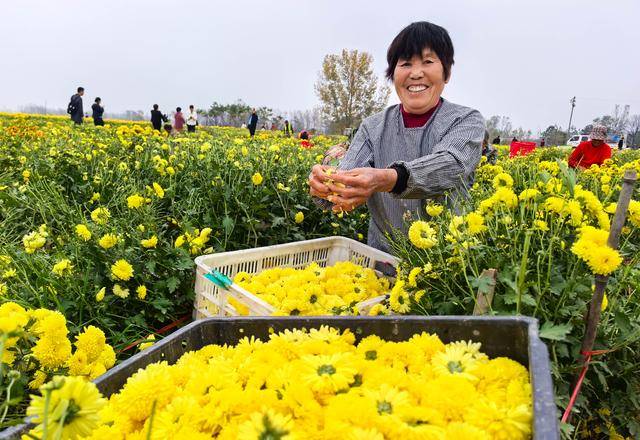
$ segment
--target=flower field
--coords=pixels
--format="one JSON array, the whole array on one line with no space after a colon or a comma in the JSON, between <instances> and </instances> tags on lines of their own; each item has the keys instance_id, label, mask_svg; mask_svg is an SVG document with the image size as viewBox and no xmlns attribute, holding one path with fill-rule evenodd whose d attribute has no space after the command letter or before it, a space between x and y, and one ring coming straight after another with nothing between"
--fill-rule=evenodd
<instances>
[{"instance_id":1,"label":"flower field","mask_svg":"<svg viewBox=\"0 0 640 440\"><path fill-rule=\"evenodd\" d=\"M194 134L171 137L152 132L147 125L111 121L104 127L74 127L64 118L0 114L0 299L6 312L0 314L3 347L18 346L15 332L20 332L24 360L19 367L4 353L0 392L5 396L20 384L20 397L57 374L91 377L112 365L109 352L122 360L132 352L122 350L189 313L193 305L194 257L203 254L337 235L366 240L367 210L338 215L316 209L308 195L307 174L337 138L317 136L311 149L301 149L297 140L261 131L252 141L242 129L204 127ZM595 274L610 275L595 349L607 352L594 357L565 434L577 439L640 434L640 298L640 191L637 184L617 251L605 245L625 169L640 169L640 152L619 152L603 166L578 173L566 168L566 148L542 149L528 157L509 159L503 147L497 164L481 163L467 206L459 214L432 203L419 218L408 218L409 234L396 233L393 238L395 254L402 260L397 282L391 286L351 265L320 272L311 267L299 272L273 270L263 275L239 274L235 281L273 304L280 314L346 313L356 298L354 289L366 286L373 296L390 290L389 300L370 309L373 314L471 314L476 306L476 291L486 287L483 270L497 269L495 294L488 313L538 317L542 336L549 347L558 406L562 411L568 403L572 383L579 370L587 304L592 294ZM52 331L65 335L56 364L45 369L40 315L50 316ZM232 361L237 354L212 349L183 360L186 371L211 358L228 366L230 377L245 374ZM269 412L257 417L294 432L310 408L284 409L274 403L271 408L292 416L281 419ZM185 397L157 414L159 422L195 405L185 387ZM368 399L365 388L356 396L338 394L317 399L324 404L345 405L349 398ZM388 394L398 402L420 402L420 390L405 386L407 394ZM344 334L333 352L321 355L351 357L360 346L344 346ZM117 405L128 405L126 388L117 399L98 402L114 415ZM13 418L2 416L5 425L16 421L28 402L14 398ZM89 338L108 353L85 353ZM466 428L441 423L432 438L441 438L446 429ZM148 374L169 374L178 369L164 365ZM250 419L235 420L248 432L256 426ZM390 439L397 436L386 426L374 428ZM83 385L57 381L46 389ZM442 416L421 408L421 418ZM496 433L485 427L491 438L515 438ZM477 368L486 369L489 361L480 356ZM148 422L146 415L135 420L138 429ZM350 358L345 371L350 372L359 361ZM254 354L266 348L253 341ZM295 368L303 359L288 358ZM24 318L17 324L14 311ZM334 292L335 298L318 299Z\"/></svg>"},{"instance_id":2,"label":"flower field","mask_svg":"<svg viewBox=\"0 0 640 440\"><path fill-rule=\"evenodd\" d=\"M198 132L195 136L170 138L153 133L149 127L131 124L112 124L104 128L70 126L65 119L50 117L0 117L0 219L2 226L0 233L0 294L26 307L47 307L64 313L73 331L91 323L105 330L116 350L190 311L193 301L193 260L196 255L336 235L366 237L366 214L328 218L310 205L305 177L322 150L337 141L320 137L314 138L316 149L302 150L297 140L278 137L269 132L259 133L251 143L243 130L222 128Z\"/></svg>"},{"instance_id":3,"label":"flower field","mask_svg":"<svg viewBox=\"0 0 640 440\"><path fill-rule=\"evenodd\" d=\"M72 127L66 118L0 114L0 301L11 301L25 309L47 309L60 312L71 339L89 325L103 330L120 359L133 353L121 350L190 312L193 306L194 257L201 254L335 235L357 238L366 235L366 213L330 218L310 206L305 177L323 150L337 141L316 136L313 149L303 151L295 139L286 139L265 131L250 143L245 131L231 128L202 129L195 136L166 139L146 126L111 121L106 127ZM14 399L4 401L2 407L23 397L29 381L38 388L37 363L33 363L14 384ZM60 370L48 369L47 379ZM11 422L9 412L0 425ZM15 322L7 323L6 329L15 329ZM10 381L4 376L3 391Z\"/></svg>"},{"instance_id":4,"label":"flower field","mask_svg":"<svg viewBox=\"0 0 640 440\"><path fill-rule=\"evenodd\" d=\"M396 255L403 260L401 274L390 295L391 308L396 312L418 314L472 314L476 305L476 292L489 282L480 276L485 269L497 269L496 291L488 313L497 314L521 314L539 318L542 336L549 346L559 408L566 408L581 361L580 349L584 333L587 306L593 292L594 274L611 275L606 291L595 349L608 351L594 358L576 405L579 414L572 419L578 430L575 435L616 434L616 428L638 435L640 427L637 396L640 388L640 298L640 191L637 184L617 251L607 246L608 231L618 198L622 176L627 169L640 170L640 154L631 150L616 155L606 164L577 174L566 167L566 149L542 149L533 156L499 160L496 165L483 163L478 170L471 200L459 216L434 204L425 207L430 220L414 220L407 235L397 234L394 244Z\"/></svg>"}]
</instances>

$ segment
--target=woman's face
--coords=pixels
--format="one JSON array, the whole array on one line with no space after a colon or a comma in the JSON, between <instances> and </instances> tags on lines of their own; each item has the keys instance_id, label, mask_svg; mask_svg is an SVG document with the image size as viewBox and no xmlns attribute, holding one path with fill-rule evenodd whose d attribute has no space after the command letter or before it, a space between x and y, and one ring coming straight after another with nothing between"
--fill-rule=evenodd
<instances>
[{"instance_id":1,"label":"woman's face","mask_svg":"<svg viewBox=\"0 0 640 440\"><path fill-rule=\"evenodd\" d=\"M449 81L444 78L443 66L437 55L428 48L424 48L422 56L415 55L410 59L399 59L395 67L393 80L396 91L405 111L414 114L422 114L427 112L437 104L443 91L445 84Z\"/></svg>"}]
</instances>

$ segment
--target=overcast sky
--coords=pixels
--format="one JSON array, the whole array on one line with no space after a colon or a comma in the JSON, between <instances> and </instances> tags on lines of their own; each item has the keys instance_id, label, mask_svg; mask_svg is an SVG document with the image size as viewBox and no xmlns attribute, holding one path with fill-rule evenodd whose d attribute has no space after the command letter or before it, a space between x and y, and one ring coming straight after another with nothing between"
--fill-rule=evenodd
<instances>
[{"instance_id":1,"label":"overcast sky","mask_svg":"<svg viewBox=\"0 0 640 440\"><path fill-rule=\"evenodd\" d=\"M107 111L149 110L154 102L166 111L179 106L207 107L213 101L228 103L240 98L250 104L283 110L306 109L319 104L313 88L324 55L346 48L366 51L374 55L376 72L381 79L386 65L386 51L395 34L412 21L427 20L445 27L450 33L456 52L451 81L442 95L453 102L479 109L485 117L497 114L510 116L514 124L537 131L555 123L566 127L570 110L569 97L578 96L573 120L579 128L597 116L611 112L615 104L630 104L632 113L640 113L640 0L435 1L311 1L301 0L263 1L246 0L230 2L208 1L112 0L106 1L24 0L2 2L0 13L0 109L9 110L30 103L64 108L78 84L86 87L85 106L100 95ZM394 91L390 103L398 102Z\"/></svg>"}]
</instances>

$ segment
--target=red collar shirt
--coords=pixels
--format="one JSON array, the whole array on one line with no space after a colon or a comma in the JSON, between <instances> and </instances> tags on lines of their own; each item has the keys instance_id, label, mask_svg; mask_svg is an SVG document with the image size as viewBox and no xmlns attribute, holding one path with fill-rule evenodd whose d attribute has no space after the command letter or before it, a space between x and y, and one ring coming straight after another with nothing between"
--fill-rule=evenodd
<instances>
[{"instance_id":1,"label":"red collar shirt","mask_svg":"<svg viewBox=\"0 0 640 440\"><path fill-rule=\"evenodd\" d=\"M581 142L571 154L568 160L569 166L573 168L590 168L593 164L602 165L605 160L611 158L611 149L609 145L605 143L597 147L593 146L591 140L587 141Z\"/></svg>"}]
</instances>

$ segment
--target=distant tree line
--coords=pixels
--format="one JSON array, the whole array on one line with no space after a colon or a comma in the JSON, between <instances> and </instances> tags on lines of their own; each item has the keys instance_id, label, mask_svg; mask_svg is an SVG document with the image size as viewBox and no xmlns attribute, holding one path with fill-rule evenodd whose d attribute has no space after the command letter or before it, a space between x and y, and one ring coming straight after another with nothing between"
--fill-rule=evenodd
<instances>
[{"instance_id":1,"label":"distant tree line","mask_svg":"<svg viewBox=\"0 0 640 440\"><path fill-rule=\"evenodd\" d=\"M22 113L35 114L66 115L66 109L46 107L43 105L30 104L18 107L18 111ZM141 110L125 110L127 111L117 113L113 112L105 112L104 117L106 119L113 119L124 120L141 121L149 118L145 116L145 112ZM91 116L91 108L90 105L85 109L85 115Z\"/></svg>"},{"instance_id":2,"label":"distant tree line","mask_svg":"<svg viewBox=\"0 0 640 440\"><path fill-rule=\"evenodd\" d=\"M260 128L264 125L266 129L275 129L282 130L284 126L284 121L288 120L296 131L306 130L316 132L325 133L327 128L319 108L305 110L283 111L264 106L255 107L259 119L258 128ZM229 126L240 127L243 123L247 123L250 114L253 107L243 101L243 100L239 99L231 104L226 104L215 102L207 109L198 109L198 114L202 124L206 125Z\"/></svg>"}]
</instances>

